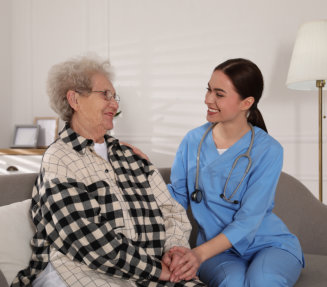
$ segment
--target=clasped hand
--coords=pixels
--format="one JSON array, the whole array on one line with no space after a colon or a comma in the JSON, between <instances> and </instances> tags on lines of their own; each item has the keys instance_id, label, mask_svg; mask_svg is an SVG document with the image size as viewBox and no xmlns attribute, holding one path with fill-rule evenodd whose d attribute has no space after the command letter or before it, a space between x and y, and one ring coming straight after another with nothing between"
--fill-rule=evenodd
<instances>
[{"instance_id":1,"label":"clasped hand","mask_svg":"<svg viewBox=\"0 0 327 287\"><path fill-rule=\"evenodd\" d=\"M201 259L195 250L179 246L175 246L165 253L162 259L162 272L160 276L160 280L175 282L179 282L180 280L184 280L188 281L196 277L197 271L201 263Z\"/></svg>"}]
</instances>

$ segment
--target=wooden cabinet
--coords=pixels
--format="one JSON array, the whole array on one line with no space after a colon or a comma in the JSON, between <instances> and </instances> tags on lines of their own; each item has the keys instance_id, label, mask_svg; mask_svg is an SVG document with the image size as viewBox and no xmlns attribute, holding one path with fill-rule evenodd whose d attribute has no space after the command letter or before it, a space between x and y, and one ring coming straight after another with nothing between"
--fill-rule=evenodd
<instances>
[{"instance_id":1,"label":"wooden cabinet","mask_svg":"<svg viewBox=\"0 0 327 287\"><path fill-rule=\"evenodd\" d=\"M0 174L28 173L39 172L40 167L43 153L44 153L46 149L0 149Z\"/></svg>"}]
</instances>

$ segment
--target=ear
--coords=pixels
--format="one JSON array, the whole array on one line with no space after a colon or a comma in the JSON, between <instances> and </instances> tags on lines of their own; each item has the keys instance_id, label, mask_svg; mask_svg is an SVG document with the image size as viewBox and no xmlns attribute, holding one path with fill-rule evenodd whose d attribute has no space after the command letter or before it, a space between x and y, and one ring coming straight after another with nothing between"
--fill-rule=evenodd
<instances>
[{"instance_id":1,"label":"ear","mask_svg":"<svg viewBox=\"0 0 327 287\"><path fill-rule=\"evenodd\" d=\"M244 110L249 110L254 103L255 101L254 97L249 97L245 98L243 101L242 99L241 105L241 109Z\"/></svg>"},{"instance_id":2,"label":"ear","mask_svg":"<svg viewBox=\"0 0 327 287\"><path fill-rule=\"evenodd\" d=\"M79 107L78 98L79 95L74 91L73 90L69 90L66 95L66 97L68 101L69 104L74 111L78 111Z\"/></svg>"}]
</instances>

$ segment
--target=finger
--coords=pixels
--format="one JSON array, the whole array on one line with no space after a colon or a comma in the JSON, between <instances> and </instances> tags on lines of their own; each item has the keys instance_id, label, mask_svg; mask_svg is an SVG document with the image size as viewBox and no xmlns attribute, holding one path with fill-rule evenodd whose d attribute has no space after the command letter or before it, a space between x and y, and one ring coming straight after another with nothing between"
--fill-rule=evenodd
<instances>
[{"instance_id":1,"label":"finger","mask_svg":"<svg viewBox=\"0 0 327 287\"><path fill-rule=\"evenodd\" d=\"M183 275L184 276L179 276L179 278L183 280L188 281L196 277L196 271L197 270L193 269L191 270L190 270Z\"/></svg>"},{"instance_id":2,"label":"finger","mask_svg":"<svg viewBox=\"0 0 327 287\"><path fill-rule=\"evenodd\" d=\"M176 270L178 271L174 272L175 277L176 276L182 277L184 278L186 272L187 272L193 268L193 264L189 262L188 262L184 264L182 263L181 262L181 267Z\"/></svg>"},{"instance_id":3,"label":"finger","mask_svg":"<svg viewBox=\"0 0 327 287\"><path fill-rule=\"evenodd\" d=\"M130 144L123 141L121 141L120 144L123 145L124 145L132 149L134 153L145 159L149 161L149 160L148 156L141 151L141 150L134 146Z\"/></svg>"},{"instance_id":4,"label":"finger","mask_svg":"<svg viewBox=\"0 0 327 287\"><path fill-rule=\"evenodd\" d=\"M170 256L171 262L173 268L178 264L179 264L180 259L185 255L181 253L176 251L177 252L171 251L169 251L168 254Z\"/></svg>"},{"instance_id":5,"label":"finger","mask_svg":"<svg viewBox=\"0 0 327 287\"><path fill-rule=\"evenodd\" d=\"M178 265L184 266L183 265L187 264L187 263L192 261L192 257L191 259L189 254L186 254L182 256L179 260Z\"/></svg>"},{"instance_id":6,"label":"finger","mask_svg":"<svg viewBox=\"0 0 327 287\"><path fill-rule=\"evenodd\" d=\"M170 250L170 251L177 252L181 252L183 254L187 253L187 252L191 250L182 246L173 246Z\"/></svg>"},{"instance_id":7,"label":"finger","mask_svg":"<svg viewBox=\"0 0 327 287\"><path fill-rule=\"evenodd\" d=\"M181 257L182 257L186 254L179 251L170 251L169 253L171 256L178 255Z\"/></svg>"},{"instance_id":8,"label":"finger","mask_svg":"<svg viewBox=\"0 0 327 287\"><path fill-rule=\"evenodd\" d=\"M197 268L193 266L192 265L192 269L191 267L186 273L185 271L183 278L185 278L185 280L190 280L194 278L195 280L197 273Z\"/></svg>"},{"instance_id":9,"label":"finger","mask_svg":"<svg viewBox=\"0 0 327 287\"><path fill-rule=\"evenodd\" d=\"M171 262L172 262L170 257L167 253L163 256L162 261L168 266L170 266Z\"/></svg>"},{"instance_id":10,"label":"finger","mask_svg":"<svg viewBox=\"0 0 327 287\"><path fill-rule=\"evenodd\" d=\"M189 276L184 277L184 280L182 277L181 280L189 281L196 278L196 274L195 273L191 273L191 275Z\"/></svg>"},{"instance_id":11,"label":"finger","mask_svg":"<svg viewBox=\"0 0 327 287\"><path fill-rule=\"evenodd\" d=\"M171 274L169 280L171 282L177 282L178 277L173 274Z\"/></svg>"},{"instance_id":12,"label":"finger","mask_svg":"<svg viewBox=\"0 0 327 287\"><path fill-rule=\"evenodd\" d=\"M187 277L184 279L182 280L188 281L193 279L197 279L197 278L196 274L195 276L191 276Z\"/></svg>"},{"instance_id":13,"label":"finger","mask_svg":"<svg viewBox=\"0 0 327 287\"><path fill-rule=\"evenodd\" d=\"M174 260L169 266L169 268L170 272L174 272L175 271L177 266L179 265L175 263L174 264Z\"/></svg>"},{"instance_id":14,"label":"finger","mask_svg":"<svg viewBox=\"0 0 327 287\"><path fill-rule=\"evenodd\" d=\"M170 280L171 282L175 282L175 283L180 281L181 279L177 276L172 273L171 272Z\"/></svg>"},{"instance_id":15,"label":"finger","mask_svg":"<svg viewBox=\"0 0 327 287\"><path fill-rule=\"evenodd\" d=\"M120 141L120 144L123 145L127 146L133 149L135 147L130 144L123 141Z\"/></svg>"},{"instance_id":16,"label":"finger","mask_svg":"<svg viewBox=\"0 0 327 287\"><path fill-rule=\"evenodd\" d=\"M145 154L139 150L136 151L134 150L133 149L134 153L135 153L140 156L140 157L149 161L149 157Z\"/></svg>"},{"instance_id":17,"label":"finger","mask_svg":"<svg viewBox=\"0 0 327 287\"><path fill-rule=\"evenodd\" d=\"M172 257L172 261L170 265L170 271L173 272L175 268L179 265L180 265L180 261L182 257L178 255L174 254Z\"/></svg>"}]
</instances>

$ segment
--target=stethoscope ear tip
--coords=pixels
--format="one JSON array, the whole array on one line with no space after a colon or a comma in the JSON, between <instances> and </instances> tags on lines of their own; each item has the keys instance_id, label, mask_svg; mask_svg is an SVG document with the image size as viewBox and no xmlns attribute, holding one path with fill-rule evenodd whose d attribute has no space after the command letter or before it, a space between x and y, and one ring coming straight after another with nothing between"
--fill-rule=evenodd
<instances>
[{"instance_id":1,"label":"stethoscope ear tip","mask_svg":"<svg viewBox=\"0 0 327 287\"><path fill-rule=\"evenodd\" d=\"M239 204L239 201L237 200L233 200L233 201L225 197L226 196L222 193L221 192L220 196L222 199L228 202L235 204Z\"/></svg>"}]
</instances>

